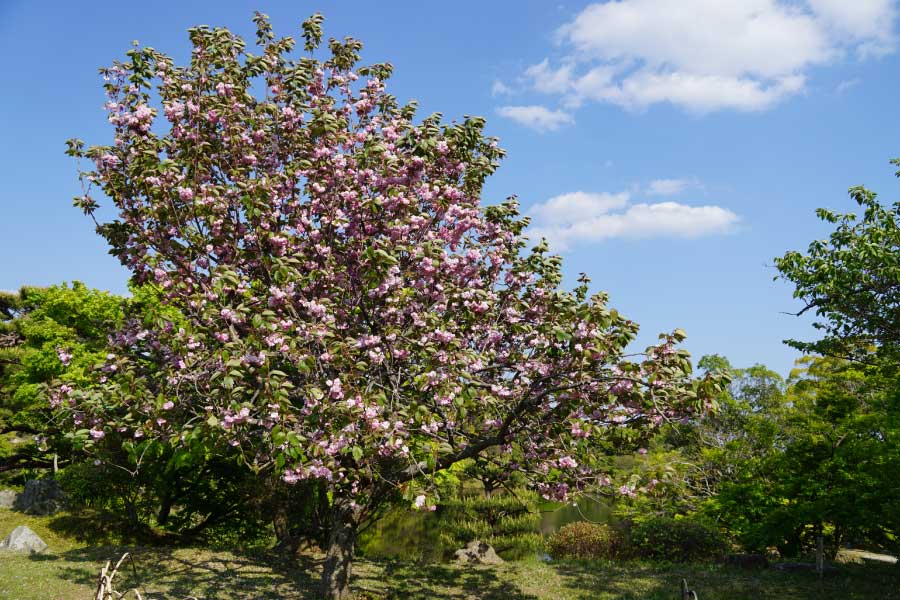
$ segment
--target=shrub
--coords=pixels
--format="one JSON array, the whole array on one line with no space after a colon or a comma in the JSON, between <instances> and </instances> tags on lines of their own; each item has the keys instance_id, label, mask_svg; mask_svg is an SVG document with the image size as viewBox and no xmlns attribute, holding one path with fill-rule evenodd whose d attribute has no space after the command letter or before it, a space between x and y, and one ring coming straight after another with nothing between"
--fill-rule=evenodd
<instances>
[{"instance_id":1,"label":"shrub","mask_svg":"<svg viewBox=\"0 0 900 600\"><path fill-rule=\"evenodd\" d=\"M549 537L547 544L550 555L555 558L602 559L613 558L621 552L623 545L622 535L617 530L609 526L584 521L569 523Z\"/></svg>"},{"instance_id":2,"label":"shrub","mask_svg":"<svg viewBox=\"0 0 900 600\"><path fill-rule=\"evenodd\" d=\"M725 551L725 541L718 531L697 522L662 517L658 517L639 523L632 528L630 536L630 551L638 557L685 562L710 559L720 556Z\"/></svg>"}]
</instances>

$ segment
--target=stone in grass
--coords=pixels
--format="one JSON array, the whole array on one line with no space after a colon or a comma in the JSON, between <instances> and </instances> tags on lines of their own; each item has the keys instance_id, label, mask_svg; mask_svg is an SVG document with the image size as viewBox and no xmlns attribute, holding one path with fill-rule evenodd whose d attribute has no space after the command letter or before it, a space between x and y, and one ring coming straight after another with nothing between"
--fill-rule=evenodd
<instances>
[{"instance_id":1,"label":"stone in grass","mask_svg":"<svg viewBox=\"0 0 900 600\"><path fill-rule=\"evenodd\" d=\"M455 552L455 561L459 563L468 564L474 563L479 564L500 564L504 562L502 558L500 558L489 544L478 540L473 540L464 548L460 549Z\"/></svg>"},{"instance_id":2,"label":"stone in grass","mask_svg":"<svg viewBox=\"0 0 900 600\"><path fill-rule=\"evenodd\" d=\"M13 508L30 515L52 515L66 508L66 497L58 482L52 479L28 480L23 492L17 495Z\"/></svg>"},{"instance_id":3,"label":"stone in grass","mask_svg":"<svg viewBox=\"0 0 900 600\"><path fill-rule=\"evenodd\" d=\"M0 550L21 552L40 553L47 549L48 545L34 532L26 526L17 526L0 544Z\"/></svg>"},{"instance_id":4,"label":"stone in grass","mask_svg":"<svg viewBox=\"0 0 900 600\"><path fill-rule=\"evenodd\" d=\"M18 494L15 490L5 489L0 490L0 508L6 508L11 509L14 505L17 498Z\"/></svg>"}]
</instances>

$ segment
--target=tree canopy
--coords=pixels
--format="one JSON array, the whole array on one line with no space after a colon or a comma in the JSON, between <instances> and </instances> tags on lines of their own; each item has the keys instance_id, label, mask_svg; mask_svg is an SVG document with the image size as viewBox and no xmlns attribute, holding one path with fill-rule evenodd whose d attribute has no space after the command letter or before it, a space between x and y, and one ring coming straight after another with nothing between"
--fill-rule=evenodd
<instances>
[{"instance_id":1,"label":"tree canopy","mask_svg":"<svg viewBox=\"0 0 900 600\"><path fill-rule=\"evenodd\" d=\"M192 56L185 67L152 48L134 47L126 60L104 70L114 144L88 147L72 139L69 153L93 161L95 169L81 173L86 190L75 203L97 220L98 229L137 284L156 287L164 307L155 318L131 316L116 335L108 355L90 384L56 388L51 402L85 425L75 436L85 445L118 444L138 448L152 439L165 439L195 453L223 443L236 449L254 472L278 472L285 482L316 481L326 487L333 509L323 592L330 597L344 597L358 523L398 494L423 509L437 502L427 483L433 474L465 459L491 456L524 474L545 496L564 499L571 492L603 481L605 465L596 448L630 447L651 426L709 406L718 386L714 377L693 381L687 352L676 347L683 333L666 334L638 363L624 356L638 326L607 306L604 293L588 297L587 277L572 291L561 289L561 261L540 242L529 252L514 198L497 205L481 205L481 186L503 155L478 116L443 125L437 113L414 123L415 104L402 106L384 89L391 65L358 66L360 41L328 41L329 58L315 58L324 35L317 14L302 25L304 56L292 59L293 37L276 38L265 15L257 14L257 54L227 29L191 28ZM117 218L100 223L95 186L112 202Z\"/></svg>"},{"instance_id":2,"label":"tree canopy","mask_svg":"<svg viewBox=\"0 0 900 600\"><path fill-rule=\"evenodd\" d=\"M900 202L887 206L878 201L875 193L861 186L850 188L850 196L864 210L861 218L851 213L838 213L822 208L816 211L820 219L836 226L827 239L810 242L806 254L793 250L774 260L780 277L794 284L794 296L805 303L799 314L812 310L821 319L813 325L824 333L822 339L810 342L788 340L789 344L806 352L871 361L874 353L895 358L900 350ZM900 166L899 158L891 162Z\"/></svg>"}]
</instances>

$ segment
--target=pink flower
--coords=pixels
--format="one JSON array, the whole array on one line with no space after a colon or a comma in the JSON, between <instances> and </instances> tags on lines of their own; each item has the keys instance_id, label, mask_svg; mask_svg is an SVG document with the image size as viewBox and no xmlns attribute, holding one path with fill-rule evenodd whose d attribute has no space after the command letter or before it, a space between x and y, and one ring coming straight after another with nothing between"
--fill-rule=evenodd
<instances>
[{"instance_id":1,"label":"pink flower","mask_svg":"<svg viewBox=\"0 0 900 600\"><path fill-rule=\"evenodd\" d=\"M185 107L181 102L175 102L164 105L164 112L166 116L170 121L174 121L182 117L184 113Z\"/></svg>"},{"instance_id":2,"label":"pink flower","mask_svg":"<svg viewBox=\"0 0 900 600\"><path fill-rule=\"evenodd\" d=\"M416 509L422 509L425 505L426 500L426 496L424 495L419 495L415 498L414 503L414 505Z\"/></svg>"},{"instance_id":3,"label":"pink flower","mask_svg":"<svg viewBox=\"0 0 900 600\"><path fill-rule=\"evenodd\" d=\"M636 493L634 487L626 485L623 485L618 488L618 492L622 495L628 497L635 497Z\"/></svg>"},{"instance_id":4,"label":"pink flower","mask_svg":"<svg viewBox=\"0 0 900 600\"><path fill-rule=\"evenodd\" d=\"M102 429L92 428L89 432L90 436L94 439L97 440L101 439L105 437L105 433Z\"/></svg>"},{"instance_id":5,"label":"pink flower","mask_svg":"<svg viewBox=\"0 0 900 600\"><path fill-rule=\"evenodd\" d=\"M572 457L564 456L558 460L558 463L561 468L572 469L577 468L577 463Z\"/></svg>"},{"instance_id":6,"label":"pink flower","mask_svg":"<svg viewBox=\"0 0 900 600\"><path fill-rule=\"evenodd\" d=\"M72 356L73 355L60 348L57 348L57 354L59 359L63 366L68 366L70 363Z\"/></svg>"},{"instance_id":7,"label":"pink flower","mask_svg":"<svg viewBox=\"0 0 900 600\"><path fill-rule=\"evenodd\" d=\"M100 156L99 162L102 166L109 167L115 167L121 162L119 158L114 155L108 153Z\"/></svg>"},{"instance_id":8,"label":"pink flower","mask_svg":"<svg viewBox=\"0 0 900 600\"><path fill-rule=\"evenodd\" d=\"M152 119L152 110L147 106L142 104L137 107L134 113L135 118L141 121L147 121Z\"/></svg>"},{"instance_id":9,"label":"pink flower","mask_svg":"<svg viewBox=\"0 0 900 600\"><path fill-rule=\"evenodd\" d=\"M342 399L344 395L341 381L337 377L333 380L329 380L325 382L329 387L330 393L330 397L337 400Z\"/></svg>"},{"instance_id":10,"label":"pink flower","mask_svg":"<svg viewBox=\"0 0 900 600\"><path fill-rule=\"evenodd\" d=\"M174 406L174 402L170 401L166 401L162 406L163 410L169 410L173 408Z\"/></svg>"}]
</instances>

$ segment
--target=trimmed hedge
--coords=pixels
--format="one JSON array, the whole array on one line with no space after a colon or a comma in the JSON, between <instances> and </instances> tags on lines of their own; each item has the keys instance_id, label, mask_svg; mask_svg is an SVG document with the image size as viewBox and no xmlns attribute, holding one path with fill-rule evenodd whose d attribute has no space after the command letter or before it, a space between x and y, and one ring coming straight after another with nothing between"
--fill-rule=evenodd
<instances>
[{"instance_id":1,"label":"trimmed hedge","mask_svg":"<svg viewBox=\"0 0 900 600\"><path fill-rule=\"evenodd\" d=\"M548 538L547 545L549 553L555 559L569 558L582 559L609 559L617 556L623 548L623 538L617 530L609 526L583 521L567 524Z\"/></svg>"},{"instance_id":2,"label":"trimmed hedge","mask_svg":"<svg viewBox=\"0 0 900 600\"><path fill-rule=\"evenodd\" d=\"M699 523L687 520L658 517L636 524L630 533L630 547L632 554L638 557L679 562L701 561L718 558L724 554L726 547L726 541L718 531Z\"/></svg>"}]
</instances>

